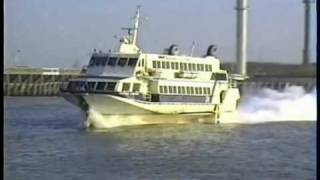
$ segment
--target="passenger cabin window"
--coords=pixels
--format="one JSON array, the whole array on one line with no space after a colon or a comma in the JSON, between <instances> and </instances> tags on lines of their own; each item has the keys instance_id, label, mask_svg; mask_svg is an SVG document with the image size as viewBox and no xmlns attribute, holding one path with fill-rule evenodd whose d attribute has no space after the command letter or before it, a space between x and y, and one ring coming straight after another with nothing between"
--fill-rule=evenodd
<instances>
[{"instance_id":1,"label":"passenger cabin window","mask_svg":"<svg viewBox=\"0 0 320 180\"><path fill-rule=\"evenodd\" d=\"M171 68L174 69L175 69L175 63L173 62L171 62Z\"/></svg>"},{"instance_id":2,"label":"passenger cabin window","mask_svg":"<svg viewBox=\"0 0 320 180\"><path fill-rule=\"evenodd\" d=\"M170 63L168 62L166 62L166 69L170 69Z\"/></svg>"},{"instance_id":3,"label":"passenger cabin window","mask_svg":"<svg viewBox=\"0 0 320 180\"><path fill-rule=\"evenodd\" d=\"M164 93L164 86L160 86L160 93Z\"/></svg>"},{"instance_id":4,"label":"passenger cabin window","mask_svg":"<svg viewBox=\"0 0 320 180\"><path fill-rule=\"evenodd\" d=\"M122 67L126 65L127 63L127 59L129 58L120 58L118 62L118 65Z\"/></svg>"},{"instance_id":5,"label":"passenger cabin window","mask_svg":"<svg viewBox=\"0 0 320 180\"><path fill-rule=\"evenodd\" d=\"M200 71L200 64L197 64L197 71Z\"/></svg>"},{"instance_id":6,"label":"passenger cabin window","mask_svg":"<svg viewBox=\"0 0 320 180\"><path fill-rule=\"evenodd\" d=\"M129 58L129 60L128 65L131 66L135 66L137 64L138 58Z\"/></svg>"},{"instance_id":7,"label":"passenger cabin window","mask_svg":"<svg viewBox=\"0 0 320 180\"><path fill-rule=\"evenodd\" d=\"M161 62L161 68L164 69L165 69L165 62Z\"/></svg>"},{"instance_id":8,"label":"passenger cabin window","mask_svg":"<svg viewBox=\"0 0 320 180\"><path fill-rule=\"evenodd\" d=\"M117 57L110 57L108 63L108 65L112 66L116 66L115 65L117 61Z\"/></svg>"},{"instance_id":9,"label":"passenger cabin window","mask_svg":"<svg viewBox=\"0 0 320 180\"><path fill-rule=\"evenodd\" d=\"M192 70L195 71L196 71L196 65L194 64L192 64Z\"/></svg>"},{"instance_id":10,"label":"passenger cabin window","mask_svg":"<svg viewBox=\"0 0 320 180\"><path fill-rule=\"evenodd\" d=\"M107 82L98 82L96 88L96 90L103 91L105 87L106 83Z\"/></svg>"},{"instance_id":11,"label":"passenger cabin window","mask_svg":"<svg viewBox=\"0 0 320 180\"><path fill-rule=\"evenodd\" d=\"M168 93L168 89L167 86L164 86L164 93Z\"/></svg>"},{"instance_id":12,"label":"passenger cabin window","mask_svg":"<svg viewBox=\"0 0 320 180\"><path fill-rule=\"evenodd\" d=\"M174 85L173 88L173 93L177 93L177 89Z\"/></svg>"},{"instance_id":13,"label":"passenger cabin window","mask_svg":"<svg viewBox=\"0 0 320 180\"><path fill-rule=\"evenodd\" d=\"M123 83L122 90L124 92L126 92L130 90L130 83Z\"/></svg>"},{"instance_id":14,"label":"passenger cabin window","mask_svg":"<svg viewBox=\"0 0 320 180\"><path fill-rule=\"evenodd\" d=\"M134 83L133 86L133 92L139 92L140 90L140 88L141 84L139 83Z\"/></svg>"},{"instance_id":15,"label":"passenger cabin window","mask_svg":"<svg viewBox=\"0 0 320 180\"><path fill-rule=\"evenodd\" d=\"M181 87L182 94L185 94L185 87Z\"/></svg>"},{"instance_id":16,"label":"passenger cabin window","mask_svg":"<svg viewBox=\"0 0 320 180\"><path fill-rule=\"evenodd\" d=\"M211 81L212 80L227 80L227 77L225 73L212 73Z\"/></svg>"}]
</instances>

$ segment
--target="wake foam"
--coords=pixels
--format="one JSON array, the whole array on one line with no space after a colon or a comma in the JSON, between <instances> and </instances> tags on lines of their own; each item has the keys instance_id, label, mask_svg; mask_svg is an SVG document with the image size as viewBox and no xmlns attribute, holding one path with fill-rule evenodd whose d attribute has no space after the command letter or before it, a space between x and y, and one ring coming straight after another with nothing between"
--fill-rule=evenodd
<instances>
[{"instance_id":1,"label":"wake foam","mask_svg":"<svg viewBox=\"0 0 320 180\"><path fill-rule=\"evenodd\" d=\"M281 91L266 88L254 90L249 88L242 96L242 100L240 105L239 114L239 122L244 123L258 123L262 122L283 121L315 121L317 118L317 114L316 89L309 93L306 93L302 86L291 86Z\"/></svg>"}]
</instances>

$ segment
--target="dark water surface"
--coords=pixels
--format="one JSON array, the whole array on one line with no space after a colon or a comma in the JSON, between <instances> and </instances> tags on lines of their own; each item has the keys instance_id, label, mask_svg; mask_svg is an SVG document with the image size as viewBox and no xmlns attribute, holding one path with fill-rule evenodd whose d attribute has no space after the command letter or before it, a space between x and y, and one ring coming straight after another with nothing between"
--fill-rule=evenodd
<instances>
[{"instance_id":1,"label":"dark water surface","mask_svg":"<svg viewBox=\"0 0 320 180\"><path fill-rule=\"evenodd\" d=\"M204 124L169 125L158 125L114 128L106 132L96 132L83 129L83 120L78 109L67 103L62 98L46 97L5 97L5 140L4 144L5 168L5 179L23 180L28 179L32 180L39 179L99 179L185 179L224 179L228 180L237 179L251 180L272 179L288 179L293 180L316 179L316 122L279 122L255 124L222 124L218 125Z\"/></svg>"}]
</instances>

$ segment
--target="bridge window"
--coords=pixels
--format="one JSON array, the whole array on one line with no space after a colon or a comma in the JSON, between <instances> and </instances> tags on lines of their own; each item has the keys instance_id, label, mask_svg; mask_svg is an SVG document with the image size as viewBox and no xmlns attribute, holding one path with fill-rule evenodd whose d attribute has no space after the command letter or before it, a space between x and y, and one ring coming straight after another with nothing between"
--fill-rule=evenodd
<instances>
[{"instance_id":1,"label":"bridge window","mask_svg":"<svg viewBox=\"0 0 320 180\"><path fill-rule=\"evenodd\" d=\"M190 62L188 65L188 68L191 72L192 68L192 64Z\"/></svg>"},{"instance_id":2,"label":"bridge window","mask_svg":"<svg viewBox=\"0 0 320 180\"><path fill-rule=\"evenodd\" d=\"M88 67L89 65L89 67L94 65L95 63L95 58L91 57L90 61Z\"/></svg>"},{"instance_id":3,"label":"bridge window","mask_svg":"<svg viewBox=\"0 0 320 180\"><path fill-rule=\"evenodd\" d=\"M185 94L185 87L181 87L181 90L182 94Z\"/></svg>"},{"instance_id":4,"label":"bridge window","mask_svg":"<svg viewBox=\"0 0 320 180\"><path fill-rule=\"evenodd\" d=\"M139 92L140 90L141 84L139 83L134 83L133 86L133 92Z\"/></svg>"},{"instance_id":5,"label":"bridge window","mask_svg":"<svg viewBox=\"0 0 320 180\"><path fill-rule=\"evenodd\" d=\"M144 67L144 59L142 59L141 64L142 67Z\"/></svg>"},{"instance_id":6,"label":"bridge window","mask_svg":"<svg viewBox=\"0 0 320 180\"><path fill-rule=\"evenodd\" d=\"M110 91L114 91L116 84L116 82L108 82L107 85L107 90Z\"/></svg>"},{"instance_id":7,"label":"bridge window","mask_svg":"<svg viewBox=\"0 0 320 180\"><path fill-rule=\"evenodd\" d=\"M118 62L118 65L122 67L124 67L127 63L127 59L129 58L120 58Z\"/></svg>"},{"instance_id":8,"label":"bridge window","mask_svg":"<svg viewBox=\"0 0 320 180\"><path fill-rule=\"evenodd\" d=\"M105 87L106 83L107 82L98 82L96 88L96 90L103 91Z\"/></svg>"},{"instance_id":9,"label":"bridge window","mask_svg":"<svg viewBox=\"0 0 320 180\"><path fill-rule=\"evenodd\" d=\"M125 92L129 91L130 89L130 83L123 83L122 87L122 91Z\"/></svg>"},{"instance_id":10,"label":"bridge window","mask_svg":"<svg viewBox=\"0 0 320 180\"><path fill-rule=\"evenodd\" d=\"M131 66L135 66L137 64L138 58L130 58L129 61L128 65Z\"/></svg>"},{"instance_id":11,"label":"bridge window","mask_svg":"<svg viewBox=\"0 0 320 180\"><path fill-rule=\"evenodd\" d=\"M160 61L157 61L157 68L161 68L161 64Z\"/></svg>"},{"instance_id":12,"label":"bridge window","mask_svg":"<svg viewBox=\"0 0 320 180\"><path fill-rule=\"evenodd\" d=\"M108 63L108 65L112 66L116 66L115 65L117 61L117 57L110 57Z\"/></svg>"},{"instance_id":13,"label":"bridge window","mask_svg":"<svg viewBox=\"0 0 320 180\"><path fill-rule=\"evenodd\" d=\"M89 91L93 91L95 88L96 82L88 82L88 89Z\"/></svg>"},{"instance_id":14,"label":"bridge window","mask_svg":"<svg viewBox=\"0 0 320 180\"><path fill-rule=\"evenodd\" d=\"M157 68L157 64L156 63L158 62L154 61L153 62L153 68Z\"/></svg>"},{"instance_id":15,"label":"bridge window","mask_svg":"<svg viewBox=\"0 0 320 180\"><path fill-rule=\"evenodd\" d=\"M178 88L178 93L181 94L182 92L180 85Z\"/></svg>"},{"instance_id":16,"label":"bridge window","mask_svg":"<svg viewBox=\"0 0 320 180\"><path fill-rule=\"evenodd\" d=\"M211 71L212 71L212 65L208 65L208 70Z\"/></svg>"},{"instance_id":17,"label":"bridge window","mask_svg":"<svg viewBox=\"0 0 320 180\"><path fill-rule=\"evenodd\" d=\"M103 57L102 60L102 65L105 66L107 62L108 58L109 57Z\"/></svg>"}]
</instances>

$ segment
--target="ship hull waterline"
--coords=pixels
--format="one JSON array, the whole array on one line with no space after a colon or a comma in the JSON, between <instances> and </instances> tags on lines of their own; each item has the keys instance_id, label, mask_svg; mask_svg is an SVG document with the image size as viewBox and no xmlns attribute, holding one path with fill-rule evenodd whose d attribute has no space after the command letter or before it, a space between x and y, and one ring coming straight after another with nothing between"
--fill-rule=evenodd
<instances>
[{"instance_id":1,"label":"ship hull waterline","mask_svg":"<svg viewBox=\"0 0 320 180\"><path fill-rule=\"evenodd\" d=\"M196 122L214 124L219 123L221 114L214 113L218 105L206 103L196 103L152 102L141 101L107 94L100 94L78 93L76 94L65 92L61 95L69 102L80 108L86 115L85 126L96 129L110 128L122 126L144 125L153 124L175 124L198 123ZM228 113L234 116L234 113Z\"/></svg>"}]
</instances>

